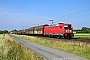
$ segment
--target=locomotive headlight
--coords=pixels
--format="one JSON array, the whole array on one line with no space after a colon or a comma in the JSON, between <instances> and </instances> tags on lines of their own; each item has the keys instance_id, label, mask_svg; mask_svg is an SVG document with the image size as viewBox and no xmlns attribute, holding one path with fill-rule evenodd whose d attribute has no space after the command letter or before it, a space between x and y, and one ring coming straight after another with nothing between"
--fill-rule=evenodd
<instances>
[{"instance_id":1,"label":"locomotive headlight","mask_svg":"<svg viewBox=\"0 0 90 60\"><path fill-rule=\"evenodd\" d=\"M72 30L69 31L72 32Z\"/></svg>"},{"instance_id":2,"label":"locomotive headlight","mask_svg":"<svg viewBox=\"0 0 90 60\"><path fill-rule=\"evenodd\" d=\"M66 31L67 33L67 30Z\"/></svg>"}]
</instances>

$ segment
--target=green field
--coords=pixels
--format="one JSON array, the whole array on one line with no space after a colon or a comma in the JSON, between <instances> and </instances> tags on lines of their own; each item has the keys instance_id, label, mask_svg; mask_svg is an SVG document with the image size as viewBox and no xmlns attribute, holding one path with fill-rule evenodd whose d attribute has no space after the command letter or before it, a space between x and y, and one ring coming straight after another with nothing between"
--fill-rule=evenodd
<instances>
[{"instance_id":1,"label":"green field","mask_svg":"<svg viewBox=\"0 0 90 60\"><path fill-rule=\"evenodd\" d=\"M48 40L40 38L32 37L32 36L18 35L14 35L20 38L28 40L32 42L40 44L46 46L59 50L67 52L72 53L79 56L90 59L90 43L89 45L83 44L85 43L75 42L65 42L52 40Z\"/></svg>"},{"instance_id":2,"label":"green field","mask_svg":"<svg viewBox=\"0 0 90 60\"><path fill-rule=\"evenodd\" d=\"M81 38L90 39L90 34L88 33L81 33L83 34L76 33L75 35L74 33L74 38Z\"/></svg>"}]
</instances>

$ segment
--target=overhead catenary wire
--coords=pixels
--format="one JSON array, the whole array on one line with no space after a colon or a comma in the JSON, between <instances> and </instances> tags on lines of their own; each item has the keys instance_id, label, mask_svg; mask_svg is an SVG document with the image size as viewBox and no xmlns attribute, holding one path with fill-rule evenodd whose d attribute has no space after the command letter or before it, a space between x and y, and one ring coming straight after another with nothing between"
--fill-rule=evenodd
<instances>
[{"instance_id":1,"label":"overhead catenary wire","mask_svg":"<svg viewBox=\"0 0 90 60\"><path fill-rule=\"evenodd\" d=\"M86 16L90 15L90 14L84 14L84 15L73 17L68 18L64 18L64 20L66 20L78 18L85 16Z\"/></svg>"},{"instance_id":2,"label":"overhead catenary wire","mask_svg":"<svg viewBox=\"0 0 90 60\"><path fill-rule=\"evenodd\" d=\"M88 3L85 3L76 7L66 11L61 13L62 14L66 13L73 10L81 7L85 5L90 3L90 2L86 2Z\"/></svg>"},{"instance_id":3,"label":"overhead catenary wire","mask_svg":"<svg viewBox=\"0 0 90 60\"><path fill-rule=\"evenodd\" d=\"M81 13L90 11L90 7L89 9L82 10L77 12L75 12L62 16L58 17L61 19L62 17L65 21L66 17L70 16ZM90 2L86 2L86 3L80 5L76 7L66 11L61 13L62 14L66 13L70 11L72 11L85 5L89 4ZM54 17L54 16L53 15L53 17Z\"/></svg>"},{"instance_id":4,"label":"overhead catenary wire","mask_svg":"<svg viewBox=\"0 0 90 60\"><path fill-rule=\"evenodd\" d=\"M87 10L84 10L73 13L60 17L61 18L68 16L77 14L90 11L90 9L85 9Z\"/></svg>"}]
</instances>

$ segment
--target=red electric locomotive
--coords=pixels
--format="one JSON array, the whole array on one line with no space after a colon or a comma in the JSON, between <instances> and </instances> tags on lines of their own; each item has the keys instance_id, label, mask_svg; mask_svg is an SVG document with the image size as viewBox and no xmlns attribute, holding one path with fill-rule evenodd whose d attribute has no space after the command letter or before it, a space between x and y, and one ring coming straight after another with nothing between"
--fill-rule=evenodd
<instances>
[{"instance_id":1,"label":"red electric locomotive","mask_svg":"<svg viewBox=\"0 0 90 60\"><path fill-rule=\"evenodd\" d=\"M56 25L52 26L54 25L51 26L47 25L44 26L44 35L50 36L51 37L64 38L72 38L74 36L73 32L73 28L71 24L58 23L60 24Z\"/></svg>"}]
</instances>

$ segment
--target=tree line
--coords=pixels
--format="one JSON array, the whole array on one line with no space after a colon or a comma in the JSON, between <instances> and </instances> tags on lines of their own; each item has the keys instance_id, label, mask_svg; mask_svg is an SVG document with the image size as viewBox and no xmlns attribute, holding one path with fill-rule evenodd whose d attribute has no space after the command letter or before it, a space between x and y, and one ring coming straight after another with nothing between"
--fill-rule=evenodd
<instances>
[{"instance_id":1,"label":"tree line","mask_svg":"<svg viewBox=\"0 0 90 60\"><path fill-rule=\"evenodd\" d=\"M74 30L74 32L79 33L90 33L90 28L86 27L82 27L81 29ZM8 30L0 30L0 34L4 34L8 33ZM15 30L10 31L12 32L17 32L16 28Z\"/></svg>"},{"instance_id":2,"label":"tree line","mask_svg":"<svg viewBox=\"0 0 90 60\"><path fill-rule=\"evenodd\" d=\"M4 34L8 33L8 30L0 30L0 34Z\"/></svg>"},{"instance_id":3,"label":"tree line","mask_svg":"<svg viewBox=\"0 0 90 60\"><path fill-rule=\"evenodd\" d=\"M77 33L90 33L90 28L86 27L82 27L81 29L73 30Z\"/></svg>"}]
</instances>

